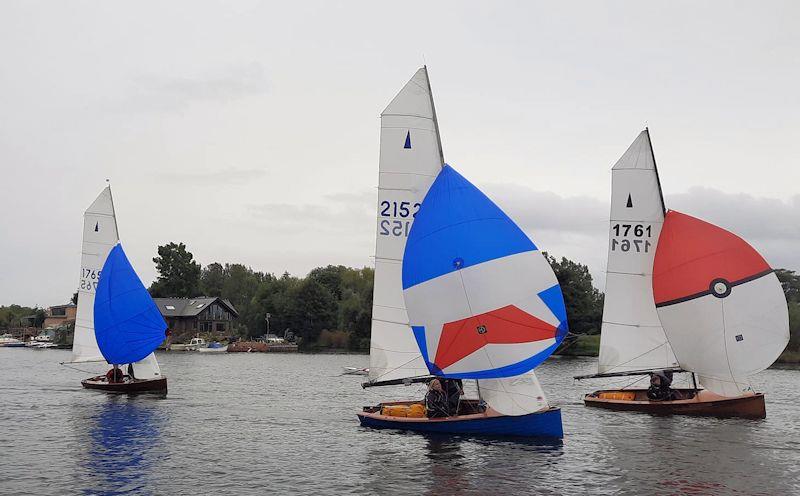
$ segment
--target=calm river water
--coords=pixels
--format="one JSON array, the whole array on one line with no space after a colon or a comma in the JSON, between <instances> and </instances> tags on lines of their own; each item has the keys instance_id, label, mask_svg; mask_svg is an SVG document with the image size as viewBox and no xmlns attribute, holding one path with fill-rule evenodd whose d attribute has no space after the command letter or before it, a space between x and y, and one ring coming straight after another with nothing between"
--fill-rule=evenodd
<instances>
[{"instance_id":1,"label":"calm river water","mask_svg":"<svg viewBox=\"0 0 800 496\"><path fill-rule=\"evenodd\" d=\"M755 378L759 389L767 393L768 418L764 421L702 419L607 412L584 407L580 396L602 382L573 383L573 374L592 372L592 359L550 359L537 370L551 402L562 407L565 439L557 444L470 438L436 438L390 431L372 431L359 427L354 411L383 398L405 398L423 394L419 386L362 390L359 376L338 376L343 366L367 366L368 358L362 355L193 354L163 353L158 356L170 387L167 398L113 396L81 389L79 382L86 374L57 365L69 352L56 350L0 349L0 494L192 494L373 494L377 495L462 494L758 494L769 495L800 494L800 371L771 369Z\"/></svg>"}]
</instances>

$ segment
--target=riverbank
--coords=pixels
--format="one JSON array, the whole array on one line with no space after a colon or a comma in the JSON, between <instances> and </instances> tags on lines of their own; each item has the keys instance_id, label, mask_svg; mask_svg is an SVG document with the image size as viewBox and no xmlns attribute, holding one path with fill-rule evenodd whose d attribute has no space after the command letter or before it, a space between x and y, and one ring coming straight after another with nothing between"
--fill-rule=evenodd
<instances>
[{"instance_id":1,"label":"riverbank","mask_svg":"<svg viewBox=\"0 0 800 496\"><path fill-rule=\"evenodd\" d=\"M568 356L576 356L595 357L599 355L600 335L580 335L571 343L556 351L555 355ZM800 364L800 351L794 351L786 349L774 363L781 364Z\"/></svg>"}]
</instances>

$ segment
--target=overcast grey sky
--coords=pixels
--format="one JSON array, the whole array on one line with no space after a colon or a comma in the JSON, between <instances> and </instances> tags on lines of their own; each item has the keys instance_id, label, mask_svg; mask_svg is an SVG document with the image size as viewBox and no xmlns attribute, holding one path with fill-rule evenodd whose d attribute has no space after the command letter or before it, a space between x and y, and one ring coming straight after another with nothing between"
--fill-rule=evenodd
<instances>
[{"instance_id":1,"label":"overcast grey sky","mask_svg":"<svg viewBox=\"0 0 800 496\"><path fill-rule=\"evenodd\" d=\"M194 0L163 2L49 1L3 1L0 6L0 160L3 187L0 196L0 303L51 305L67 301L78 283L82 213L111 178L122 242L145 284L156 276L152 261L158 244L183 240L200 263L240 262L265 271L303 275L316 265L372 265L380 111L425 60L429 66L447 161L506 208L542 249L589 264L598 286L603 289L611 167L647 123L650 128L668 206L705 219L745 236L775 266L800 270L800 35L798 2L371 2L219 2Z\"/></svg>"}]
</instances>

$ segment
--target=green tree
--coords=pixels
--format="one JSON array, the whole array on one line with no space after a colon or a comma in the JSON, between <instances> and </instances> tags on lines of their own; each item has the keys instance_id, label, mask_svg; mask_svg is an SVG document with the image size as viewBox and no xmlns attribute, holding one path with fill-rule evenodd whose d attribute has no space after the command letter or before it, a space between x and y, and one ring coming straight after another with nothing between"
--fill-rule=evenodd
<instances>
[{"instance_id":1,"label":"green tree","mask_svg":"<svg viewBox=\"0 0 800 496\"><path fill-rule=\"evenodd\" d=\"M602 318L603 296L592 284L592 278L587 266L562 257L560 261L544 252L546 258L554 271L563 293L569 324L570 331L575 334L595 334L600 332Z\"/></svg>"},{"instance_id":2,"label":"green tree","mask_svg":"<svg viewBox=\"0 0 800 496\"><path fill-rule=\"evenodd\" d=\"M784 269L776 269L775 272L783 288L786 298L788 302L800 302L800 276L795 271Z\"/></svg>"},{"instance_id":3,"label":"green tree","mask_svg":"<svg viewBox=\"0 0 800 496\"><path fill-rule=\"evenodd\" d=\"M173 242L158 247L158 256L153 259L160 277L150 286L150 293L155 297L189 297L196 296L199 290L199 283L201 271L200 265L194 261L192 253L187 251L184 243L177 244Z\"/></svg>"},{"instance_id":4,"label":"green tree","mask_svg":"<svg viewBox=\"0 0 800 496\"><path fill-rule=\"evenodd\" d=\"M215 262L208 265L202 269L200 277L200 292L206 296L221 296L225 277L225 268L219 263Z\"/></svg>"}]
</instances>

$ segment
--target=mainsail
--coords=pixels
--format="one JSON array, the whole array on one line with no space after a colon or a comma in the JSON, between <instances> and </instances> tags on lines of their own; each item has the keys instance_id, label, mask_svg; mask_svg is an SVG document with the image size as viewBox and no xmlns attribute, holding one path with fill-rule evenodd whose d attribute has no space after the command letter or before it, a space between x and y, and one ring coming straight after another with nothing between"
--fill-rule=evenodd
<instances>
[{"instance_id":1,"label":"mainsail","mask_svg":"<svg viewBox=\"0 0 800 496\"><path fill-rule=\"evenodd\" d=\"M607 273L598 367L598 373L622 372L676 367L678 364L660 322L653 300L652 277L653 261L664 218L665 209L648 130L644 129L612 169L612 190Z\"/></svg>"},{"instance_id":2,"label":"mainsail","mask_svg":"<svg viewBox=\"0 0 800 496\"><path fill-rule=\"evenodd\" d=\"M788 309L781 285L772 269L759 253L741 238L712 224L675 211L668 211L656 250L653 280L653 293L661 322L682 368L698 374L702 385L719 395L736 396L750 389L749 377L767 368L777 359L789 341Z\"/></svg>"},{"instance_id":3,"label":"mainsail","mask_svg":"<svg viewBox=\"0 0 800 496\"><path fill-rule=\"evenodd\" d=\"M402 269L403 292L412 329L428 371L437 376L467 379L494 379L521 375L536 367L554 351L567 333L566 313L560 287L549 264L526 234L493 202L447 164L433 184L423 202L405 248Z\"/></svg>"},{"instance_id":4,"label":"mainsail","mask_svg":"<svg viewBox=\"0 0 800 496\"><path fill-rule=\"evenodd\" d=\"M428 371L417 347L409 325L401 287L401 267L406 240L422 200L443 165L443 155L427 69L420 68L381 114L381 130L374 289L372 319L369 378L371 382L427 375Z\"/></svg>"},{"instance_id":5,"label":"mainsail","mask_svg":"<svg viewBox=\"0 0 800 496\"><path fill-rule=\"evenodd\" d=\"M105 262L97 289L94 305L95 323L95 334L99 348L109 364L125 364L145 360L165 339L166 324L160 312L128 260L121 245L117 244L110 252Z\"/></svg>"},{"instance_id":6,"label":"mainsail","mask_svg":"<svg viewBox=\"0 0 800 496\"><path fill-rule=\"evenodd\" d=\"M77 309L71 362L105 361L96 343L94 329L94 305L95 293L103 265L109 252L118 241L118 232L110 187L106 187L84 213L83 238L80 276L79 280Z\"/></svg>"}]
</instances>

